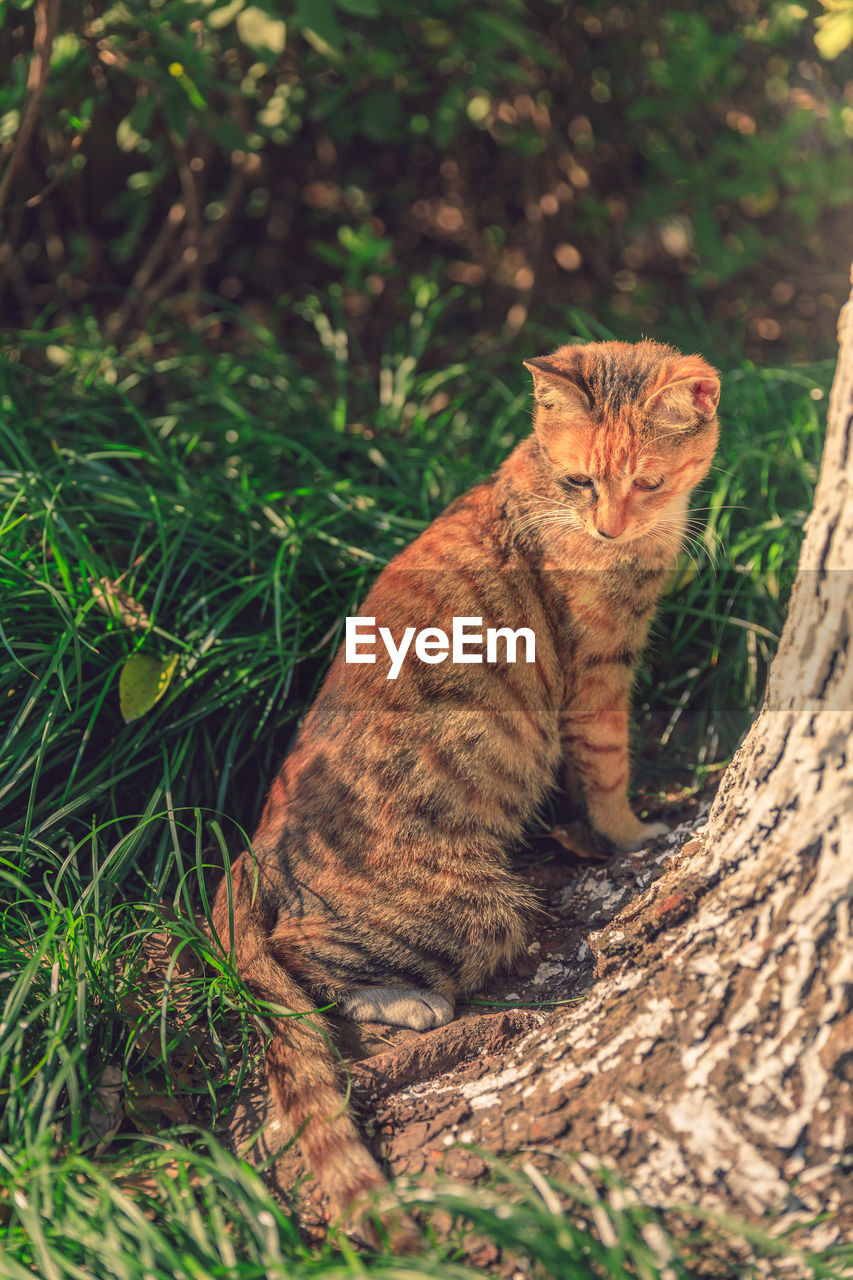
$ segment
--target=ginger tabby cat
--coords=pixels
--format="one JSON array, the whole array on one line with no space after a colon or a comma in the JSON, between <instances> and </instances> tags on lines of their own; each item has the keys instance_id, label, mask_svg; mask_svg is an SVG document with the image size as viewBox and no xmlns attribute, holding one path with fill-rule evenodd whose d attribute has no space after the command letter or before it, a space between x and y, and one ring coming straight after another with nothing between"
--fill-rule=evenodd
<instances>
[{"instance_id":1,"label":"ginger tabby cat","mask_svg":"<svg viewBox=\"0 0 853 1280\"><path fill-rule=\"evenodd\" d=\"M398 635L404 627L449 629L454 616L482 618L484 626L533 629L536 661L456 662L410 657L393 680L380 648L373 664L352 665L340 651L271 789L252 847L232 864L233 909L227 882L217 892L213 922L224 947L232 944L239 973L256 996L301 1014L333 1001L347 1018L428 1030L452 1019L455 998L476 990L524 949L532 895L510 869L508 856L565 762L582 790L590 825L617 850L636 849L668 828L639 822L629 806L628 702L633 673L667 572L673 567L684 534L690 493L710 468L718 436L719 375L703 359L646 340L561 347L550 356L529 360L536 403L534 428L493 475L456 501L382 571L360 611ZM345 1108L336 1060L314 1017L278 1018L266 1058L271 1090L291 1134L299 1131L304 1158L339 1211L384 1180Z\"/></svg>"}]
</instances>

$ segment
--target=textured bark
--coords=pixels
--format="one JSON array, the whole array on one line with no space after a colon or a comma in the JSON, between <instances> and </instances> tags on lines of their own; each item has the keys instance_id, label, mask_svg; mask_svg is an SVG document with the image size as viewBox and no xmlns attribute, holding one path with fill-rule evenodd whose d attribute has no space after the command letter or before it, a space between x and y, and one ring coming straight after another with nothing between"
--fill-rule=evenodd
<instances>
[{"instance_id":1,"label":"textured bark","mask_svg":"<svg viewBox=\"0 0 853 1280\"><path fill-rule=\"evenodd\" d=\"M662 1205L695 1204L752 1219L770 1217L779 1232L818 1213L832 1215L808 1235L812 1248L846 1237L853 1227L853 1177L842 1159L853 1137L853 982L851 804L853 783L853 656L850 645L853 550L853 299L842 312L840 358L830 404L828 433L813 513L809 519L789 613L762 710L725 777L705 827L671 856L667 867L639 896L622 894L619 913L589 938L597 976L581 1004L553 1014L499 1047L485 1041L476 1055L446 1071L441 1049L431 1059L423 1036L418 1052L427 1064L419 1084L411 1072L383 1086L380 1058L354 1078L354 1096L372 1116L373 1147L395 1173L446 1172L475 1179L485 1168L481 1159L454 1146L461 1141L504 1154L530 1146L564 1153L583 1151L614 1164L646 1201ZM650 881L637 858L619 860L616 871L584 870L578 883L599 906L610 890L600 876L636 874L635 886Z\"/></svg>"}]
</instances>

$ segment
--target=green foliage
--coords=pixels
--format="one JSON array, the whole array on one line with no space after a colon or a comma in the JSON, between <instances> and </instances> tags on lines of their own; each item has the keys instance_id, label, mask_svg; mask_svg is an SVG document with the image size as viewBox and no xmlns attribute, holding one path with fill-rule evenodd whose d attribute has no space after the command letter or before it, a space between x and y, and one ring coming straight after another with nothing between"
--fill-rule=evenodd
<instances>
[{"instance_id":1,"label":"green foliage","mask_svg":"<svg viewBox=\"0 0 853 1280\"><path fill-rule=\"evenodd\" d=\"M837 307L830 295L848 265L834 256L846 241L853 199L853 108L845 95L845 58L821 62L814 50L815 17L821 50L839 53L850 6L776 4L760 15L718 0L691 12L650 3L560 7L548 0L501 0L487 6L441 0L414 9L404 0L299 0L291 5L241 0L128 0L95 14L80 0L67 0L35 139L18 177L0 254L0 283L29 324L46 304L67 309L89 295L99 313L111 305L112 290L133 285L117 327L186 285L199 301L204 287L273 307L284 292L283 324L312 286L340 285L350 318L372 338L394 323L411 274L433 272L463 283L463 302L479 327L519 326L532 303L583 304L630 333L666 322L669 308L697 304L725 325L744 324L753 352L783 336L803 360L814 354L816 334L830 341ZM0 43L10 73L0 79L0 147L9 155L26 103L33 16L6 5ZM19 214L27 198L49 213L32 221Z\"/></svg>"},{"instance_id":2,"label":"green foliage","mask_svg":"<svg viewBox=\"0 0 853 1280\"><path fill-rule=\"evenodd\" d=\"M723 284L764 258L769 249L760 224L782 201L796 213L802 230L809 230L827 203L849 204L852 169L840 186L833 187L828 169L834 162L834 148L824 166L820 149L814 152L814 120L807 110L787 112L772 129L758 129L756 119L742 111L733 113L733 127L720 131L705 118L700 94L715 89L742 100L751 95L749 55L738 32L715 37L704 16L683 14L670 16L664 41L646 63L646 83L628 110L628 119L638 126L641 152L650 172L639 200L633 203L629 221L638 228L656 222L678 258L678 234L686 238L704 270ZM707 208L707 193L713 193L713 202L727 205L726 214ZM667 129L660 128L662 119L671 122ZM726 221L737 226L726 233Z\"/></svg>"},{"instance_id":3,"label":"green foliage","mask_svg":"<svg viewBox=\"0 0 853 1280\"><path fill-rule=\"evenodd\" d=\"M774 263L784 279L789 274L780 256L797 236L800 255L820 217L833 207L849 207L853 198L853 169L850 146L853 116L841 93L829 102L819 69L800 83L796 49L809 32L808 11L800 6L781 6L762 22L725 23L722 13L710 5L697 13L669 11L655 25L634 20L642 28L638 54L618 40L608 53L616 65L590 73L600 88L588 112L588 128L576 138L592 167L588 192L582 192L577 208L600 225L613 221L613 209L599 194L595 173L601 154L611 139L631 177L623 184L617 218L627 232L629 269L621 287L639 307L655 300L656 286L646 278L650 268L664 269L677 267L694 275L694 284L711 293L762 264ZM601 39L612 39L617 33L603 16Z\"/></svg>"},{"instance_id":4,"label":"green foliage","mask_svg":"<svg viewBox=\"0 0 853 1280\"><path fill-rule=\"evenodd\" d=\"M83 135L84 144L71 163L77 174L94 162L94 147L112 152L125 187L109 198L105 216L119 227L112 241L121 261L134 257L150 219L140 211L140 196L171 198L177 168L184 200L191 200L196 181L185 149L207 147L205 163L230 168L235 150L250 156L290 144L306 122L323 121L335 143L345 144L361 137L380 143L410 139L412 114L420 117L416 132L444 147L467 121L466 104L474 88L499 93L519 78L518 56L545 60L517 0L503 0L488 13L442 0L422 19L400 0L299 0L293 8L268 1L250 6L243 0L169 0L153 5L141 0L112 5L95 17L87 6L72 1L63 8L63 31L55 42L41 124L44 137ZM18 74L0 88L0 135L13 131L27 100L23 61L19 56L11 63ZM197 215L214 225L224 212L215 195ZM443 86L429 102L428 79L438 71ZM254 203L259 213L268 200L258 187ZM89 54L93 41L99 52L95 64ZM399 40L400 28L408 28L410 40ZM20 20L7 9L6 24Z\"/></svg>"},{"instance_id":5,"label":"green foliage","mask_svg":"<svg viewBox=\"0 0 853 1280\"><path fill-rule=\"evenodd\" d=\"M340 227L337 234L338 245L329 245L321 241L315 242L312 247L314 255L339 270L342 276L344 287L361 292L369 291L370 275L387 274L390 269L390 258L394 243L388 238L377 237L370 224L357 229L346 226Z\"/></svg>"}]
</instances>

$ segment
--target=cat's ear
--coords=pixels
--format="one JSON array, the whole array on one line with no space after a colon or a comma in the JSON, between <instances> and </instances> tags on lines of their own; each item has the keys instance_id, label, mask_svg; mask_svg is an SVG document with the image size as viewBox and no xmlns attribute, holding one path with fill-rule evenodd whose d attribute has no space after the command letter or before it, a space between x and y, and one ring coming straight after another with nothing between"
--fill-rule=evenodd
<instances>
[{"instance_id":1,"label":"cat's ear","mask_svg":"<svg viewBox=\"0 0 853 1280\"><path fill-rule=\"evenodd\" d=\"M660 386L656 387L646 399L643 407L652 411L656 417L663 418L675 426L691 427L714 417L720 397L720 377L716 370L699 357L687 357L668 369Z\"/></svg>"},{"instance_id":2,"label":"cat's ear","mask_svg":"<svg viewBox=\"0 0 853 1280\"><path fill-rule=\"evenodd\" d=\"M525 366L533 375L534 395L538 405L545 409L570 414L587 414L590 409L590 400L573 372L557 364L549 357L537 357L524 361Z\"/></svg>"}]
</instances>

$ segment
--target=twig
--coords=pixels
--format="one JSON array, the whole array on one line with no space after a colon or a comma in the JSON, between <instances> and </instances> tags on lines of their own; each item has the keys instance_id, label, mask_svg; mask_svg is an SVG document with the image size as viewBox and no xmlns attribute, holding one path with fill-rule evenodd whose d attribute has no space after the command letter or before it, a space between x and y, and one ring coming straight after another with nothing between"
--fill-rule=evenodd
<instances>
[{"instance_id":1,"label":"twig","mask_svg":"<svg viewBox=\"0 0 853 1280\"><path fill-rule=\"evenodd\" d=\"M198 247L202 229L202 214L199 190L199 180L194 174L186 147L175 141L173 147L176 157L178 173L187 214L185 229L185 235L188 269L190 276L190 288L197 293L201 291L203 280L203 267Z\"/></svg>"},{"instance_id":2,"label":"twig","mask_svg":"<svg viewBox=\"0 0 853 1280\"><path fill-rule=\"evenodd\" d=\"M107 320L106 331L108 337L113 340L124 328L133 314L141 295L145 294L154 275L158 270L186 215L185 206L179 202L173 204L166 219L133 277L130 288L122 304Z\"/></svg>"},{"instance_id":3,"label":"twig","mask_svg":"<svg viewBox=\"0 0 853 1280\"><path fill-rule=\"evenodd\" d=\"M197 259L187 260L182 254L165 269L159 278L150 283L153 270L148 276L144 283L140 283L140 272L134 277L132 295L128 296L119 311L114 314L108 327L109 337L115 341L137 313L146 311L155 305L186 275ZM213 225L199 235L195 246L202 264L208 260L225 232L245 191L255 157L251 155L239 163L232 162L233 166L224 197L222 214ZM159 253L158 264L163 255Z\"/></svg>"},{"instance_id":4,"label":"twig","mask_svg":"<svg viewBox=\"0 0 853 1280\"><path fill-rule=\"evenodd\" d=\"M213 252L231 220L247 180L247 174L245 166L233 170L223 202L223 212L214 224L199 236L195 246L203 262ZM182 256L170 266L149 290L145 302L149 304L154 304L160 301L188 271L197 259L188 260Z\"/></svg>"},{"instance_id":5,"label":"twig","mask_svg":"<svg viewBox=\"0 0 853 1280\"><path fill-rule=\"evenodd\" d=\"M46 198L59 184L63 179L72 160L82 143L83 134L77 134L71 139L68 152L60 167L48 183L37 194L7 207L7 214L20 209L33 209L42 203Z\"/></svg>"},{"instance_id":6,"label":"twig","mask_svg":"<svg viewBox=\"0 0 853 1280\"><path fill-rule=\"evenodd\" d=\"M35 27L33 53L28 72L27 81L28 99L13 151L0 182L0 216L6 206L14 177L28 148L37 123L41 103L48 80L52 47L58 27L61 0L36 0L34 12Z\"/></svg>"}]
</instances>

